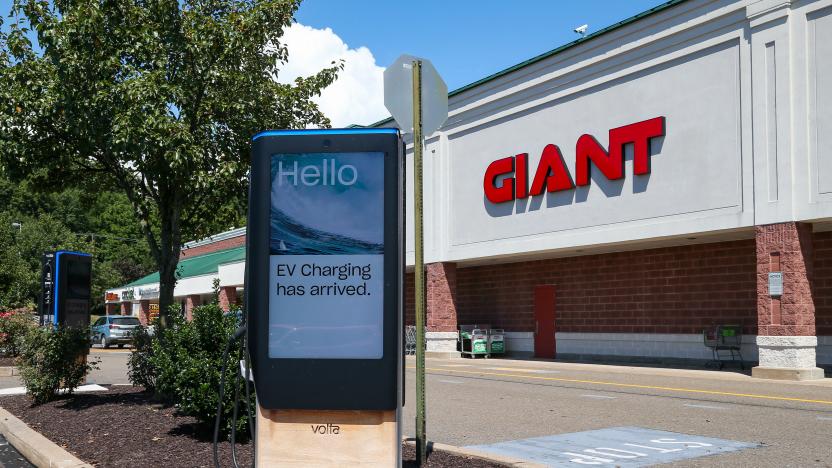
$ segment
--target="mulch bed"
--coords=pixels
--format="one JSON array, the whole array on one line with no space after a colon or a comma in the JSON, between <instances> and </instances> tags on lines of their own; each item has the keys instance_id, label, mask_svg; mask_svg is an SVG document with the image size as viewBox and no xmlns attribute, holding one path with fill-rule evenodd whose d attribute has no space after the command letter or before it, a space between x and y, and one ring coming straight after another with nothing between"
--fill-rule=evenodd
<instances>
[{"instance_id":1,"label":"mulch bed","mask_svg":"<svg viewBox=\"0 0 832 468\"><path fill-rule=\"evenodd\" d=\"M178 414L174 407L154 401L151 394L138 387L114 386L107 392L78 394L36 407L31 406L31 401L26 396L0 397L0 405L51 440L74 454L82 460L100 467L213 467L211 430L198 425L196 419ZM487 468L503 466L480 460L457 456L442 452L434 452L428 458L427 467L464 467ZM237 445L238 460L241 466L249 466L251 459L251 444ZM232 466L230 444L224 441L219 448L221 466ZM415 467L415 450L406 444L403 449L404 467Z\"/></svg>"}]
</instances>

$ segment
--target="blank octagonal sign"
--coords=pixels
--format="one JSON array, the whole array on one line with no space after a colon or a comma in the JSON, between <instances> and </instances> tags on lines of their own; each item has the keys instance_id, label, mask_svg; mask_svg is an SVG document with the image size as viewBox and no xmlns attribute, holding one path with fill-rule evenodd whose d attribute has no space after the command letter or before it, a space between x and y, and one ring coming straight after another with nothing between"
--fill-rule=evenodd
<instances>
[{"instance_id":1,"label":"blank octagonal sign","mask_svg":"<svg viewBox=\"0 0 832 468\"><path fill-rule=\"evenodd\" d=\"M422 112L423 134L428 135L438 129L447 120L448 110L448 95L447 86L432 64L429 60L409 55L403 54L390 66L384 71L384 102L386 107L398 124L401 130L405 132L412 132L413 126L412 83L412 62L419 59L422 63Z\"/></svg>"}]
</instances>

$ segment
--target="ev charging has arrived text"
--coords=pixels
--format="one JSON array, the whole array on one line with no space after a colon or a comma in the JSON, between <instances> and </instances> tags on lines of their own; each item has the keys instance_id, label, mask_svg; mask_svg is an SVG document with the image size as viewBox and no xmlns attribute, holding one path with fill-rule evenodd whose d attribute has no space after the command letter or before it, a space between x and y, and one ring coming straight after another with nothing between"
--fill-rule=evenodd
<instances>
[{"instance_id":1,"label":"ev charging has arrived text","mask_svg":"<svg viewBox=\"0 0 832 468\"><path fill-rule=\"evenodd\" d=\"M350 262L334 265L320 264L313 262L299 264L295 263L277 263L275 273L278 280L276 284L276 292L278 296L365 296L371 294L367 284L373 277L372 264L354 264ZM292 279L302 278L320 278L321 282L299 284Z\"/></svg>"}]
</instances>

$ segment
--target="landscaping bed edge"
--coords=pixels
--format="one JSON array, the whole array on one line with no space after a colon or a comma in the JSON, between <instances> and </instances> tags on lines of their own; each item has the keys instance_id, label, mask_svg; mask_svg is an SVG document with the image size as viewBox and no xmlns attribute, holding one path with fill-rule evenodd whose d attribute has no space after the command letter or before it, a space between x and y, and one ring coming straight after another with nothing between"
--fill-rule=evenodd
<instances>
[{"instance_id":1,"label":"landscaping bed edge","mask_svg":"<svg viewBox=\"0 0 832 468\"><path fill-rule=\"evenodd\" d=\"M92 468L92 465L85 463L41 434L30 427L5 409L0 406L0 432L14 448L30 462L39 468Z\"/></svg>"}]
</instances>

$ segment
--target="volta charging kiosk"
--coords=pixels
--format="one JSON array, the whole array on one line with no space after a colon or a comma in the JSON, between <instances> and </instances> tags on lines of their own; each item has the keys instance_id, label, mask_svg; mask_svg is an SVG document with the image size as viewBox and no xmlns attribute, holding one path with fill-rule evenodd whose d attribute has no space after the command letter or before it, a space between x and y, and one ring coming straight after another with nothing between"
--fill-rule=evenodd
<instances>
[{"instance_id":1,"label":"volta charging kiosk","mask_svg":"<svg viewBox=\"0 0 832 468\"><path fill-rule=\"evenodd\" d=\"M260 467L281 466L400 466L400 413L402 397L403 172L402 140L397 129L268 130L253 137L247 246L246 296L248 319L248 339L258 403L256 464Z\"/></svg>"},{"instance_id":2,"label":"volta charging kiosk","mask_svg":"<svg viewBox=\"0 0 832 468\"><path fill-rule=\"evenodd\" d=\"M88 328L90 323L90 313L92 258L89 253L67 251L45 252L42 258L41 283L41 291L39 309L40 321L41 325L66 326Z\"/></svg>"}]
</instances>

